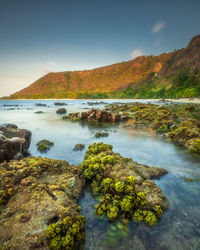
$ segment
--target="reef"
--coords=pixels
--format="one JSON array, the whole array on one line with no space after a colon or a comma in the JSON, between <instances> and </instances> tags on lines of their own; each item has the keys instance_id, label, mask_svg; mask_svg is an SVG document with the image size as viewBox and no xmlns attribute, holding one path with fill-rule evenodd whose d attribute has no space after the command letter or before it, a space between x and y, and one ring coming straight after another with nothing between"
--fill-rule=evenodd
<instances>
[{"instance_id":1,"label":"reef","mask_svg":"<svg viewBox=\"0 0 200 250\"><path fill-rule=\"evenodd\" d=\"M82 176L82 172L78 167L71 165L65 161L36 157L33 157L20 160L13 160L8 163L4 162L0 166L0 241L1 249L73 249L79 245L84 238L84 227L85 219L80 213L80 208L77 202L82 193L84 185L84 180Z\"/></svg>"},{"instance_id":2,"label":"reef","mask_svg":"<svg viewBox=\"0 0 200 250\"><path fill-rule=\"evenodd\" d=\"M30 131L26 129L21 129L16 126L17 125L11 124L3 124L1 125L0 126L0 163L4 161L8 161L12 159L20 159L26 155L31 141L31 135L32 135Z\"/></svg>"},{"instance_id":3,"label":"reef","mask_svg":"<svg viewBox=\"0 0 200 250\"><path fill-rule=\"evenodd\" d=\"M126 116L121 116L121 115L105 111L103 111L99 109L92 109L86 112L82 112L70 113L66 116L63 117L63 119L65 119L73 121L84 121L101 122L114 123L124 121L128 119Z\"/></svg>"},{"instance_id":4,"label":"reef","mask_svg":"<svg viewBox=\"0 0 200 250\"><path fill-rule=\"evenodd\" d=\"M35 145L37 146L37 150L41 152L42 153L46 153L49 149L50 151L50 148L55 144L52 142L48 140L44 139L40 141Z\"/></svg>"},{"instance_id":5,"label":"reef","mask_svg":"<svg viewBox=\"0 0 200 250\"><path fill-rule=\"evenodd\" d=\"M113 146L101 143L95 143L89 146L86 152L83 163L81 164L81 168L83 171L83 176L88 182L93 192L98 198L98 202L95 206L95 211L98 216L106 216L111 221L115 221L119 218L125 224L132 220L138 223L143 221L148 225L153 226L158 221L162 214L168 207L168 201L158 186L150 179L154 178L158 178L168 173L165 169L154 167L150 167L145 165L139 164L131 159L122 157L121 155L112 151L112 147Z\"/></svg>"}]
</instances>

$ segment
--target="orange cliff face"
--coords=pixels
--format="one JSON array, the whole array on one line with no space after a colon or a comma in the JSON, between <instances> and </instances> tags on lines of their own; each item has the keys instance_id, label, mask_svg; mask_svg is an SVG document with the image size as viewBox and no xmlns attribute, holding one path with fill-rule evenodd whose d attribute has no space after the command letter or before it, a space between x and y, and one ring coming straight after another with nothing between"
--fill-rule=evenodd
<instances>
[{"instance_id":1,"label":"orange cliff face","mask_svg":"<svg viewBox=\"0 0 200 250\"><path fill-rule=\"evenodd\" d=\"M26 88L12 95L11 98L77 98L79 94L90 93L107 93L115 91L119 89L124 89L131 84L133 86L149 80L156 72L159 77L176 73L178 68L189 67L190 70L200 68L200 36L198 35L193 38L187 47L170 53L166 53L156 56L141 56L136 58L136 59L125 62L118 63L108 66L97 68L92 70L76 71L70 71L54 73L50 73L44 76Z\"/></svg>"}]
</instances>

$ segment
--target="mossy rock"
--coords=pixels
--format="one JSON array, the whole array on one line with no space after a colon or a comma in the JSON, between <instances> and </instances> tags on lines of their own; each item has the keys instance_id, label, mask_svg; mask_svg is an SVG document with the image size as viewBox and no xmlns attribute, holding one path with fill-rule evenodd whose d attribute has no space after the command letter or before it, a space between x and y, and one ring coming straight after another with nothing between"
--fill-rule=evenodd
<instances>
[{"instance_id":1,"label":"mossy rock","mask_svg":"<svg viewBox=\"0 0 200 250\"><path fill-rule=\"evenodd\" d=\"M54 143L48 140L44 139L40 141L35 145L37 146L37 150L41 152L42 153L44 153L48 151L49 149L50 151L50 149L54 144Z\"/></svg>"},{"instance_id":2,"label":"mossy rock","mask_svg":"<svg viewBox=\"0 0 200 250\"><path fill-rule=\"evenodd\" d=\"M164 210L168 208L168 201L159 188L154 182L147 179L159 177L167 173L167 171L163 169L139 164L128 158L124 158L120 154L116 154L112 151L112 147L113 146L101 143L95 143L89 146L86 152L83 163L80 165L84 176L89 182L93 192L98 198L99 202L95 206L95 211L98 216L107 216L109 220L114 221L119 218L122 222L127 223L132 219L137 222L143 221L152 227L161 216Z\"/></svg>"}]
</instances>

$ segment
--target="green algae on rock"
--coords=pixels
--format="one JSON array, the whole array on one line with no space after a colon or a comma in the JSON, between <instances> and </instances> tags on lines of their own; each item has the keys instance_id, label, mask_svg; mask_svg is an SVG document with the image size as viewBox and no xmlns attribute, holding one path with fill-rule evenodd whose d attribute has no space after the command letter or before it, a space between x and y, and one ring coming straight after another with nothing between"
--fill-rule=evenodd
<instances>
[{"instance_id":1,"label":"green algae on rock","mask_svg":"<svg viewBox=\"0 0 200 250\"><path fill-rule=\"evenodd\" d=\"M49 240L49 245L50 249L57 249L55 250L64 249L73 249L78 246L79 243L84 239L85 235L84 225L86 221L84 216L83 215L79 215L75 217L72 217L68 216L61 221L60 220L57 224L53 224L49 225L46 231L46 235Z\"/></svg>"},{"instance_id":2,"label":"green algae on rock","mask_svg":"<svg viewBox=\"0 0 200 250\"><path fill-rule=\"evenodd\" d=\"M37 150L41 152L41 153L46 152L49 150L50 150L50 149L54 144L54 143L48 140L44 139L40 141L35 145L37 146Z\"/></svg>"},{"instance_id":3,"label":"green algae on rock","mask_svg":"<svg viewBox=\"0 0 200 250\"><path fill-rule=\"evenodd\" d=\"M77 203L82 193L84 182L82 175L82 171L78 168L64 161L37 157L24 158L19 161L11 161L0 164L0 197L1 201L0 208L0 243L2 247L11 247L8 249L49 249L50 239L46 237L46 230L49 225L54 224L61 224L68 215L74 222L80 222L79 226L81 227L80 234L74 238L74 242L84 236L83 229L84 219L80 214L80 208ZM56 240L58 240L60 235L56 235ZM56 243L53 240L53 245Z\"/></svg>"},{"instance_id":4,"label":"green algae on rock","mask_svg":"<svg viewBox=\"0 0 200 250\"><path fill-rule=\"evenodd\" d=\"M89 146L86 152L83 163L81 164L81 168L83 171L83 175L89 182L94 194L98 196L98 202L95 206L95 213L100 216L106 215L110 221L114 221L119 217L124 223L128 223L132 219L137 222L143 221L152 227L161 216L163 211L168 208L168 201L159 188L153 181L149 180L151 178L158 178L166 174L168 172L162 168L150 167L136 163L128 158L123 158L120 154L112 152L112 147L113 146L101 143L95 143Z\"/></svg>"}]
</instances>

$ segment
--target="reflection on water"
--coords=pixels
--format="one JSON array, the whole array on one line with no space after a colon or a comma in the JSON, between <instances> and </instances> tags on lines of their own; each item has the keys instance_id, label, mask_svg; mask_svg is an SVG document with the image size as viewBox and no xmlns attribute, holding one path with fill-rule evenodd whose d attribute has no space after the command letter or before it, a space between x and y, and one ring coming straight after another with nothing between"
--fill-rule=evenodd
<instances>
[{"instance_id":1,"label":"reflection on water","mask_svg":"<svg viewBox=\"0 0 200 250\"><path fill-rule=\"evenodd\" d=\"M41 100L37 101L28 100L30 101L0 101L0 123L13 123L17 125L21 128L26 128L32 131L32 140L30 148L31 154L35 156L41 155L46 157L66 160L72 164L78 165L83 159L86 150L88 145L94 142L102 141L113 145L115 151L140 163L166 168L170 173L159 180L155 180L169 200L170 205L169 210L164 213L160 222L155 227L150 228L144 224L138 225L131 223L129 227L130 233L128 236L119 238L119 234L116 235L115 243L108 241L108 233L110 229L110 225L105 218L103 221L95 217L94 212L94 205L96 201L91 196L88 191L85 191L83 197L80 201L82 212L87 218L86 229L86 238L85 249L97 250L98 249L186 249L200 249L200 182L186 182L184 177L200 177L200 158L184 152L178 149L173 145L160 139L151 129L135 130L121 124L113 126L113 125L78 123L74 123L62 120L62 116L57 115L56 111L59 107L54 106L54 101ZM68 113L81 111L91 107L85 100L66 100L66 107ZM42 139L48 139L54 142L54 146L46 154L42 154L36 150L36 143ZM107 131L110 137L100 138L98 139L94 137L95 131ZM74 146L79 143L86 145L85 149L80 152L73 151ZM48 106L43 107L36 107L34 103L43 103ZM1 106L5 104L12 105L21 105L15 107ZM98 108L103 107L103 104L94 106L93 107ZM41 110L45 113L39 114L34 112ZM14 110L6 110L10 108L14 108Z\"/></svg>"}]
</instances>

